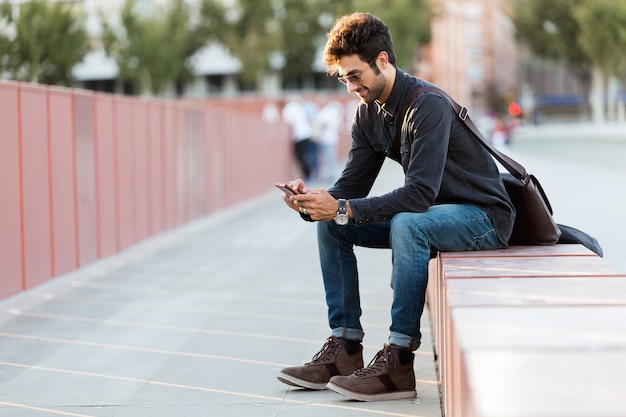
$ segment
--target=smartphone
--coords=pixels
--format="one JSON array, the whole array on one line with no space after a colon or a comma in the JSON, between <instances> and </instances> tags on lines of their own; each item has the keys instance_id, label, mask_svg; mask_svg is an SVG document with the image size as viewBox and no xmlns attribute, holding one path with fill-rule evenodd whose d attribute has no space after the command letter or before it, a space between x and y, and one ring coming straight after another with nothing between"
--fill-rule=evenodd
<instances>
[{"instance_id":1,"label":"smartphone","mask_svg":"<svg viewBox=\"0 0 626 417\"><path fill-rule=\"evenodd\" d=\"M298 192L290 187L290 186L284 183L276 183L275 186L285 193L288 196L294 195L298 194Z\"/></svg>"}]
</instances>

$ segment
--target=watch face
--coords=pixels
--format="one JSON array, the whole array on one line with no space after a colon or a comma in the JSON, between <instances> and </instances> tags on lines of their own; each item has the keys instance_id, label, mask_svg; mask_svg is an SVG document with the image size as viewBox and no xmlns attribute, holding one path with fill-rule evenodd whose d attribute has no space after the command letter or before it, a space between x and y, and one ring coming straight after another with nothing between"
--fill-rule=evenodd
<instances>
[{"instance_id":1,"label":"watch face","mask_svg":"<svg viewBox=\"0 0 626 417\"><path fill-rule=\"evenodd\" d=\"M339 214L337 214L334 219L336 224L341 225L345 225L348 223L349 219L348 215L343 213Z\"/></svg>"}]
</instances>

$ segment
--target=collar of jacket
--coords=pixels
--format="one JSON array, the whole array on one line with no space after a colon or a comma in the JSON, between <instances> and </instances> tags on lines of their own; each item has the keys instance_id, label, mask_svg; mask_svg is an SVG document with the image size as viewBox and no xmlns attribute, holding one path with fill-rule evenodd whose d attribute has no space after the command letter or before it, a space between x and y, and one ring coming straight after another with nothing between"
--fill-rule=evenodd
<instances>
[{"instance_id":1,"label":"collar of jacket","mask_svg":"<svg viewBox=\"0 0 626 417\"><path fill-rule=\"evenodd\" d=\"M395 118L401 110L402 105L404 101L404 96L406 96L406 85L408 84L406 79L407 75L402 71L396 67L396 73L393 87L389 97L385 103L380 103L377 99L376 102L378 114L379 113L383 112L385 119L389 121L389 123L393 123Z\"/></svg>"}]
</instances>

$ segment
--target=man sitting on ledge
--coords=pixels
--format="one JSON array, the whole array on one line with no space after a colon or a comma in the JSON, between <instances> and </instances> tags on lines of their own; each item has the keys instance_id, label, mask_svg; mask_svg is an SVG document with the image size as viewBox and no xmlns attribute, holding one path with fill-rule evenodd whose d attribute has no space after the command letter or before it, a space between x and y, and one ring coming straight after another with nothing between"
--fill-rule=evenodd
<instances>
[{"instance_id":1,"label":"man sitting on ledge","mask_svg":"<svg viewBox=\"0 0 626 417\"><path fill-rule=\"evenodd\" d=\"M414 352L420 345L420 320L425 302L429 260L432 252L497 249L507 244L516 214L492 157L469 132L445 99L436 93L422 93L410 102L404 120L400 120L405 103L413 90L429 84L398 69L388 26L376 17L366 13L355 13L339 18L329 33L324 52L324 60L329 74L334 75L361 99L352 125L352 144L345 169L335 184L329 190L309 189L301 178L289 182L298 194L284 197L286 204L306 219L317 222L318 243L331 335L318 353L306 365L282 369L277 378L286 384L313 389L330 389L351 398L364 401L412 398L416 396L416 384L413 366ZM357 263L353 248L356 246L391 249L393 295L389 339L367 367L363 367L361 312ZM386 157L402 164L405 175L404 183L382 196L368 196Z\"/></svg>"}]
</instances>

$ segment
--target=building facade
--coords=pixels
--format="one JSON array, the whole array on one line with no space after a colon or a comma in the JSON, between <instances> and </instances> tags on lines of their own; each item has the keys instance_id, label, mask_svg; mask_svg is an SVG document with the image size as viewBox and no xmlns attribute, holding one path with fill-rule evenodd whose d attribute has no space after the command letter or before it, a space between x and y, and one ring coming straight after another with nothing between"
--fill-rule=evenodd
<instances>
[{"instance_id":1,"label":"building facade","mask_svg":"<svg viewBox=\"0 0 626 417\"><path fill-rule=\"evenodd\" d=\"M433 40L425 52L427 63L423 76L443 88L460 103L478 112L493 111L493 101L511 101L520 89L518 56L512 20L512 12L506 0L437 0L435 4L437 16L432 25Z\"/></svg>"}]
</instances>

